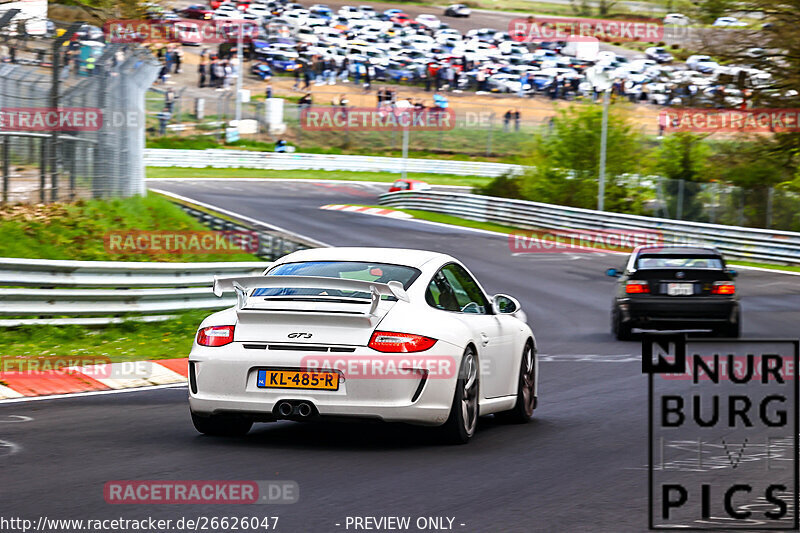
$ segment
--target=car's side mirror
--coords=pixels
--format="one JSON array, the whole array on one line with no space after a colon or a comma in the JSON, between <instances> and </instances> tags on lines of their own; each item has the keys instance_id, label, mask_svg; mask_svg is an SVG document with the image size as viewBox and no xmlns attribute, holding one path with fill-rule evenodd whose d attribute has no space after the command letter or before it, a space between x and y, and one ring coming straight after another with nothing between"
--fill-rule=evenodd
<instances>
[{"instance_id":1,"label":"car's side mirror","mask_svg":"<svg viewBox=\"0 0 800 533\"><path fill-rule=\"evenodd\" d=\"M521 310L521 306L517 300L510 296L502 294L497 294L492 298L495 313L500 314L513 314Z\"/></svg>"},{"instance_id":2,"label":"car's side mirror","mask_svg":"<svg viewBox=\"0 0 800 533\"><path fill-rule=\"evenodd\" d=\"M727 268L726 273L732 277L736 277L738 276L738 272L736 270L732 269L728 269Z\"/></svg>"},{"instance_id":3,"label":"car's side mirror","mask_svg":"<svg viewBox=\"0 0 800 533\"><path fill-rule=\"evenodd\" d=\"M606 270L606 275L612 277L619 277L623 274L620 271L614 268L610 268Z\"/></svg>"}]
</instances>

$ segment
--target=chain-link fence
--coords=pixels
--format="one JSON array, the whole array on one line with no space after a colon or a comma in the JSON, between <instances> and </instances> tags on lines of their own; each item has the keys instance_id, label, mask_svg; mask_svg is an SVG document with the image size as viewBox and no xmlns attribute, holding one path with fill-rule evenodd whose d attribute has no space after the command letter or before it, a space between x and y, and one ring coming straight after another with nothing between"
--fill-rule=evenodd
<instances>
[{"instance_id":1,"label":"chain-link fence","mask_svg":"<svg viewBox=\"0 0 800 533\"><path fill-rule=\"evenodd\" d=\"M524 153L534 134L549 126L549 118L525 108L507 107L470 107L460 106L454 114L455 126L451 129L408 132L409 151L472 156L493 157ZM302 105L284 100L282 117L285 129L273 130L268 123L267 106L263 99L242 103L242 119L256 121L255 133L246 135L246 139L273 143L281 138L301 152L337 149L389 155L402 149L403 131L311 130L301 124ZM206 135L222 141L225 137L225 131L235 117L235 100L233 91L221 92L212 96L196 96L185 88L173 89L173 95L168 97L162 88L150 90L147 95L148 136L181 135L189 136ZM168 123L160 124L156 117L170 98L172 113ZM340 109L332 106L314 104L315 110ZM519 119L514 112L519 110Z\"/></svg>"},{"instance_id":2,"label":"chain-link fence","mask_svg":"<svg viewBox=\"0 0 800 533\"><path fill-rule=\"evenodd\" d=\"M792 231L800 231L800 194L781 187L767 187L747 189L717 182L702 183L665 179L652 180L652 186L655 196L653 207L656 216L673 219L701 222Z\"/></svg>"},{"instance_id":3,"label":"chain-link fence","mask_svg":"<svg viewBox=\"0 0 800 533\"><path fill-rule=\"evenodd\" d=\"M143 194L145 190L142 158L144 146L144 93L158 74L158 65L147 51L122 45L53 39L40 39L16 48L16 42L6 40L0 43L0 110L3 119L0 134L3 202L37 202Z\"/></svg>"}]
</instances>

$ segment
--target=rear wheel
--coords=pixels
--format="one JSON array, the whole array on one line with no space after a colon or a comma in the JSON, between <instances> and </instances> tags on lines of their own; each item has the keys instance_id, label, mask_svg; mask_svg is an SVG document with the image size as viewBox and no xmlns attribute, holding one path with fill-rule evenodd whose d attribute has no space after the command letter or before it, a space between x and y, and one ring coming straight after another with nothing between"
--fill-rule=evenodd
<instances>
[{"instance_id":1,"label":"rear wheel","mask_svg":"<svg viewBox=\"0 0 800 533\"><path fill-rule=\"evenodd\" d=\"M528 340L522 355L519 374L517 398L514 408L510 410L498 413L494 416L500 420L511 423L524 423L529 422L535 408L537 400L536 395L536 366L535 353L533 349L532 343Z\"/></svg>"},{"instance_id":2,"label":"rear wheel","mask_svg":"<svg viewBox=\"0 0 800 533\"><path fill-rule=\"evenodd\" d=\"M621 313L615 308L612 314L612 332L615 336L617 340L623 341L632 339L632 327L622 321Z\"/></svg>"},{"instance_id":3,"label":"rear wheel","mask_svg":"<svg viewBox=\"0 0 800 533\"><path fill-rule=\"evenodd\" d=\"M738 312L737 313L732 321L719 328L715 331L720 337L731 338L739 338L741 333L740 316Z\"/></svg>"},{"instance_id":4,"label":"rear wheel","mask_svg":"<svg viewBox=\"0 0 800 533\"><path fill-rule=\"evenodd\" d=\"M466 444L475 433L479 413L478 396L479 388L478 361L473 348L469 346L464 353L449 417L441 429L445 441L454 444Z\"/></svg>"},{"instance_id":5,"label":"rear wheel","mask_svg":"<svg viewBox=\"0 0 800 533\"><path fill-rule=\"evenodd\" d=\"M251 429L253 422L245 418L222 415L201 416L192 412L191 415L193 424L197 431L204 434L214 436L243 436Z\"/></svg>"}]
</instances>

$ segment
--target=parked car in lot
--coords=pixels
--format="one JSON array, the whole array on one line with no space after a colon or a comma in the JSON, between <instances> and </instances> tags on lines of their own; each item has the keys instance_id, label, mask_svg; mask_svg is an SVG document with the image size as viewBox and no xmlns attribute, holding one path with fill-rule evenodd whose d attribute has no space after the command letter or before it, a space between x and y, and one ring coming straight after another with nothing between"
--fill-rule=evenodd
<instances>
[{"instance_id":1,"label":"parked car in lot","mask_svg":"<svg viewBox=\"0 0 800 533\"><path fill-rule=\"evenodd\" d=\"M181 10L179 12L184 18L200 20L208 20L212 19L214 12L208 6L200 4L192 4Z\"/></svg>"},{"instance_id":2,"label":"parked car in lot","mask_svg":"<svg viewBox=\"0 0 800 533\"><path fill-rule=\"evenodd\" d=\"M422 14L416 17L416 21L426 27L435 30L441 28L441 20L434 15L430 14Z\"/></svg>"},{"instance_id":3,"label":"parked car in lot","mask_svg":"<svg viewBox=\"0 0 800 533\"><path fill-rule=\"evenodd\" d=\"M618 278L616 292L612 305L611 316L612 332L618 340L630 340L633 328L667 330L703 329L730 338L739 337L741 325L739 302L735 283L736 271L727 268L725 260L721 253L714 248L681 246L642 246L633 250L623 271L608 269L607 275Z\"/></svg>"},{"instance_id":4,"label":"parked car in lot","mask_svg":"<svg viewBox=\"0 0 800 533\"><path fill-rule=\"evenodd\" d=\"M663 23L666 25L687 25L691 23L690 18L685 15L678 13L670 13L664 16Z\"/></svg>"},{"instance_id":5,"label":"parked car in lot","mask_svg":"<svg viewBox=\"0 0 800 533\"><path fill-rule=\"evenodd\" d=\"M466 267L453 257L436 252L385 248L331 248L304 249L276 260L262 275L215 279L213 293L220 297L227 291L237 292L237 305L208 316L199 327L189 358L189 403L193 425L202 434L230 437L247 434L253 423L281 420L307 421L348 417L437 426L444 441L463 444L473 438L480 415L495 414L497 419L517 423L529 421L538 402L538 368L536 340L518 301L504 294L488 295Z\"/></svg>"},{"instance_id":6,"label":"parked car in lot","mask_svg":"<svg viewBox=\"0 0 800 533\"><path fill-rule=\"evenodd\" d=\"M748 24L734 17L718 17L713 24L713 26L718 27L746 27Z\"/></svg>"},{"instance_id":7,"label":"parked car in lot","mask_svg":"<svg viewBox=\"0 0 800 533\"><path fill-rule=\"evenodd\" d=\"M686 59L686 66L690 69L703 73L709 73L719 68L719 64L707 55L693 55Z\"/></svg>"},{"instance_id":8,"label":"parked car in lot","mask_svg":"<svg viewBox=\"0 0 800 533\"><path fill-rule=\"evenodd\" d=\"M444 14L445 16L456 17L461 17L465 18L471 16L471 9L467 6L463 4L452 4L445 9Z\"/></svg>"},{"instance_id":9,"label":"parked car in lot","mask_svg":"<svg viewBox=\"0 0 800 533\"><path fill-rule=\"evenodd\" d=\"M654 60L659 63L668 63L672 61L673 57L665 48L661 47L650 47L645 50L645 54L647 58Z\"/></svg>"}]
</instances>

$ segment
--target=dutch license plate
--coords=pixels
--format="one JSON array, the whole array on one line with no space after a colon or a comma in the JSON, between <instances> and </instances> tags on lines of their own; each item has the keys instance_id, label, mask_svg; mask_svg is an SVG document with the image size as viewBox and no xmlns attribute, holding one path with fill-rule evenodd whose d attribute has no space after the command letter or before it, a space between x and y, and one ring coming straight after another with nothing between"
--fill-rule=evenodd
<instances>
[{"instance_id":1,"label":"dutch license plate","mask_svg":"<svg viewBox=\"0 0 800 533\"><path fill-rule=\"evenodd\" d=\"M338 390L339 380L339 374L334 372L322 372L279 370L259 369L257 377L257 386L260 388L282 388L305 389Z\"/></svg>"},{"instance_id":2,"label":"dutch license plate","mask_svg":"<svg viewBox=\"0 0 800 533\"><path fill-rule=\"evenodd\" d=\"M690 283L667 283L667 294L671 296L688 296L693 295L694 291L694 286Z\"/></svg>"}]
</instances>

